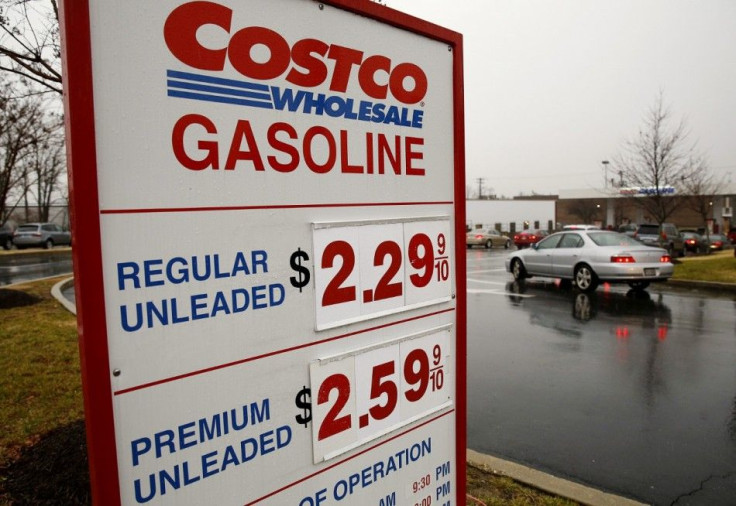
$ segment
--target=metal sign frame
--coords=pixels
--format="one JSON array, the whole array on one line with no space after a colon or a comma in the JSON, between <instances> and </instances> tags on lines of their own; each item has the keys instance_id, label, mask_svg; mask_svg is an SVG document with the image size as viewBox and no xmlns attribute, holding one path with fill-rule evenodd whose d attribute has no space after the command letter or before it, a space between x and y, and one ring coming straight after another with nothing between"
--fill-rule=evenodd
<instances>
[{"instance_id":1,"label":"metal sign frame","mask_svg":"<svg viewBox=\"0 0 736 506\"><path fill-rule=\"evenodd\" d=\"M61 0L61 19L69 182L78 327L83 382L89 463L93 503L98 504L119 504L121 500L113 407L113 393L106 325L106 307L103 283L103 266L96 138L89 0ZM456 329L456 345L455 369L457 373L455 398L457 483L456 492L457 503L463 503L465 496L466 419L466 306L465 253L465 176L463 85L463 46L460 34L369 1L329 0L323 3L414 34L447 44L453 55L453 73L452 77L454 134L454 213L455 255L454 276L457 296L455 301Z\"/></svg>"}]
</instances>

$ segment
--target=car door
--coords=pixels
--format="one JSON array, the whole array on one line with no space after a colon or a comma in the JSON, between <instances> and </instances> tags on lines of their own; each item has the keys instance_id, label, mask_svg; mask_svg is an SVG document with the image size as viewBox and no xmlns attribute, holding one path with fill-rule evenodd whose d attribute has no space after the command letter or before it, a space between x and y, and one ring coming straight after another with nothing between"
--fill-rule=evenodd
<instances>
[{"instance_id":1,"label":"car door","mask_svg":"<svg viewBox=\"0 0 736 506\"><path fill-rule=\"evenodd\" d=\"M551 255L562 236L562 234L550 236L533 245L524 256L525 266L528 273L544 276L552 276L552 266Z\"/></svg>"},{"instance_id":2,"label":"car door","mask_svg":"<svg viewBox=\"0 0 736 506\"><path fill-rule=\"evenodd\" d=\"M580 234L576 233L566 233L561 238L556 248L551 252L552 272L555 277L572 278L574 266L576 265L580 258L584 241Z\"/></svg>"}]
</instances>

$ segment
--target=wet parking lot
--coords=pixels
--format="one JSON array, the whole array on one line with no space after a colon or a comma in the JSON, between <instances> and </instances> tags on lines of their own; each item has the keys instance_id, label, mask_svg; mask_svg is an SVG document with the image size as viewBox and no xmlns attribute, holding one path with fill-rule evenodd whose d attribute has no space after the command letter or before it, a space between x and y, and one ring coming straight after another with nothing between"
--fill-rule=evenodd
<instances>
[{"instance_id":1,"label":"wet parking lot","mask_svg":"<svg viewBox=\"0 0 736 506\"><path fill-rule=\"evenodd\" d=\"M73 269L71 248L65 247L59 247L51 250L32 249L21 252L13 251L0 256L0 286L52 276L71 273Z\"/></svg>"},{"instance_id":2,"label":"wet parking lot","mask_svg":"<svg viewBox=\"0 0 736 506\"><path fill-rule=\"evenodd\" d=\"M522 284L514 283L502 266L507 251L468 250L468 447L517 462L614 493L655 504L736 504L736 294L718 293L655 285L644 292L629 291L628 286L602 286L592 295L561 287L552 280L532 279Z\"/></svg>"}]
</instances>

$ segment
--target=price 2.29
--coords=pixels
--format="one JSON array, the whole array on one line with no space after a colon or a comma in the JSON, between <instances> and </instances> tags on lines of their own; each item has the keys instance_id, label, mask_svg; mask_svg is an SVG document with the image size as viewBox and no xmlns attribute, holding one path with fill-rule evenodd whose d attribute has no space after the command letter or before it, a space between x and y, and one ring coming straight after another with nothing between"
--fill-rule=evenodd
<instances>
[{"instance_id":1,"label":"price 2.29","mask_svg":"<svg viewBox=\"0 0 736 506\"><path fill-rule=\"evenodd\" d=\"M317 324L322 325L359 318L367 318L379 313L398 311L410 306L449 298L451 291L451 269L449 235L449 222L445 220L335 227L315 230L315 275L317 298Z\"/></svg>"},{"instance_id":2,"label":"price 2.29","mask_svg":"<svg viewBox=\"0 0 736 506\"><path fill-rule=\"evenodd\" d=\"M432 240L425 233L418 233L411 238L409 244L409 263L415 272L408 276L413 287L422 288L428 285L436 271L437 281L446 281L449 276L449 262L447 256L443 256L446 249L446 239L444 234L439 234L436 241L438 257L435 259ZM341 261L339 268L332 279L327 285L322 297L321 306L328 306L357 300L356 286L344 284L356 266L356 254L351 244L341 239L327 244L321 259L321 268L326 269L335 267L338 257ZM388 240L378 244L373 256L373 267L383 268L383 272L374 289L363 290L363 302L368 303L403 296L403 282L396 280L403 263L402 247L394 241Z\"/></svg>"}]
</instances>

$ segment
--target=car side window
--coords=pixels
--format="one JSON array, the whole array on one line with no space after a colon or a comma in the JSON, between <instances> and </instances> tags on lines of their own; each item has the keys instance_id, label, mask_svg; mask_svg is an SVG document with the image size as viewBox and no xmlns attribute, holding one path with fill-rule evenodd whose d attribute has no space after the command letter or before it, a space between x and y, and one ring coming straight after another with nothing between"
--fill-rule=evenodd
<instances>
[{"instance_id":1,"label":"car side window","mask_svg":"<svg viewBox=\"0 0 736 506\"><path fill-rule=\"evenodd\" d=\"M582 247L583 243L582 237L578 234L565 234L561 240L558 247L563 248L577 248Z\"/></svg>"},{"instance_id":2,"label":"car side window","mask_svg":"<svg viewBox=\"0 0 736 506\"><path fill-rule=\"evenodd\" d=\"M549 249L556 248L562 237L561 235L553 235L555 236L550 236L537 243L537 249Z\"/></svg>"}]
</instances>

